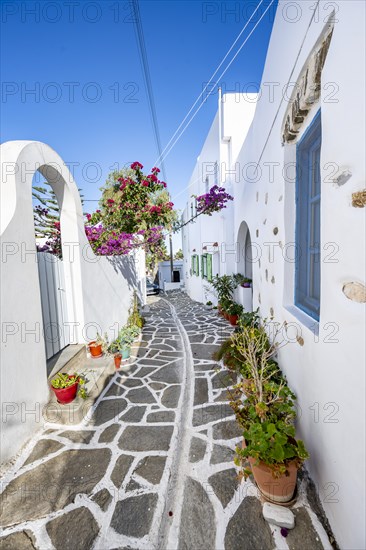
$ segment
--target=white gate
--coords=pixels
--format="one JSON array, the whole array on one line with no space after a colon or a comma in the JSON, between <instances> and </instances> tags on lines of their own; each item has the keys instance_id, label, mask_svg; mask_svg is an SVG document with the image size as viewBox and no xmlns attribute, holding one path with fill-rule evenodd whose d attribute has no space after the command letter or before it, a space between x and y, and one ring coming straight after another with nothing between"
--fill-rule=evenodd
<instances>
[{"instance_id":1,"label":"white gate","mask_svg":"<svg viewBox=\"0 0 366 550\"><path fill-rule=\"evenodd\" d=\"M64 273L62 260L51 254L46 252L41 252L37 254L42 307L44 335L46 348L46 358L48 359L67 346L70 342L70 332L69 328L66 324L68 320L67 309L66 294L64 280Z\"/></svg>"}]
</instances>

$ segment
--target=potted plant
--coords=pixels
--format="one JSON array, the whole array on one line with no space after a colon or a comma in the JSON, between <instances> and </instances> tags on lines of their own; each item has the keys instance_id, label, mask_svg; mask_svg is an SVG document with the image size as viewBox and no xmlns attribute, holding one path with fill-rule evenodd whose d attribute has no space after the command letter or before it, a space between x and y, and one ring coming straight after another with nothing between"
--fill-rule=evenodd
<instances>
[{"instance_id":1,"label":"potted plant","mask_svg":"<svg viewBox=\"0 0 366 550\"><path fill-rule=\"evenodd\" d=\"M130 351L132 344L140 332L140 328L132 323L131 325L127 325L122 328L119 334L119 338L120 347L122 355L122 360L127 360L130 356Z\"/></svg>"},{"instance_id":2,"label":"potted plant","mask_svg":"<svg viewBox=\"0 0 366 550\"><path fill-rule=\"evenodd\" d=\"M227 311L228 315L228 319L230 323L232 326L236 326L238 322L239 316L242 314L243 310L243 306L235 302L232 302L229 306Z\"/></svg>"},{"instance_id":3,"label":"potted plant","mask_svg":"<svg viewBox=\"0 0 366 550\"><path fill-rule=\"evenodd\" d=\"M87 346L90 353L93 358L98 358L102 356L103 354L102 348L103 344L103 340L101 336L100 336L98 332L97 335L96 340L89 342L88 346Z\"/></svg>"},{"instance_id":4,"label":"potted plant","mask_svg":"<svg viewBox=\"0 0 366 550\"><path fill-rule=\"evenodd\" d=\"M245 277L244 277L241 283L241 286L244 288L251 288L252 280L252 279Z\"/></svg>"},{"instance_id":5,"label":"potted plant","mask_svg":"<svg viewBox=\"0 0 366 550\"><path fill-rule=\"evenodd\" d=\"M113 355L115 366L116 369L120 368L122 358L121 349L121 345L120 340L121 339L117 338L108 345L107 351L109 355Z\"/></svg>"},{"instance_id":6,"label":"potted plant","mask_svg":"<svg viewBox=\"0 0 366 550\"><path fill-rule=\"evenodd\" d=\"M290 389L274 358L280 346L285 345L286 341L276 342L281 328L275 327L272 344L268 337L265 324L257 326L244 326L231 337L236 357L240 357L242 362L239 368L242 378L231 393L231 405L236 415L237 420L243 429L243 446L237 449L236 465L242 466L244 477L252 473L260 491L266 499L281 504L291 501L296 487L297 470L308 456L303 441L296 439L294 423L296 416L295 401L296 397Z\"/></svg>"},{"instance_id":7,"label":"potted plant","mask_svg":"<svg viewBox=\"0 0 366 550\"><path fill-rule=\"evenodd\" d=\"M65 373L58 373L51 381L51 388L55 394L57 401L61 404L66 404L71 403L75 399L77 395L84 399L88 396L87 395L85 388L79 386L85 385L86 379L76 373L72 375Z\"/></svg>"},{"instance_id":8,"label":"potted plant","mask_svg":"<svg viewBox=\"0 0 366 550\"><path fill-rule=\"evenodd\" d=\"M210 310L212 309L213 305L212 301L207 301L205 305L205 309Z\"/></svg>"},{"instance_id":9,"label":"potted plant","mask_svg":"<svg viewBox=\"0 0 366 550\"><path fill-rule=\"evenodd\" d=\"M233 276L223 275L221 276L217 275L213 277L213 279L211 283L217 295L218 299L218 304L219 312L221 312L223 308L223 302L228 301L228 300L232 301L233 293L236 287L236 284L232 277Z\"/></svg>"}]
</instances>

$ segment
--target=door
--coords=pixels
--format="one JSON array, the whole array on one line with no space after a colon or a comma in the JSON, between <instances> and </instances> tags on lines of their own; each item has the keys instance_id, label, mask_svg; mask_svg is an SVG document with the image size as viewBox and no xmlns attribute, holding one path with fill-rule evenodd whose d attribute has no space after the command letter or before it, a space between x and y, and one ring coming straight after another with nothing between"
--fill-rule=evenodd
<instances>
[{"instance_id":1,"label":"door","mask_svg":"<svg viewBox=\"0 0 366 550\"><path fill-rule=\"evenodd\" d=\"M46 350L46 358L48 359L56 354L70 343L70 331L67 325L68 318L67 311L66 294L64 280L64 273L62 260L51 254L46 252L37 253L43 320L43 327Z\"/></svg>"}]
</instances>

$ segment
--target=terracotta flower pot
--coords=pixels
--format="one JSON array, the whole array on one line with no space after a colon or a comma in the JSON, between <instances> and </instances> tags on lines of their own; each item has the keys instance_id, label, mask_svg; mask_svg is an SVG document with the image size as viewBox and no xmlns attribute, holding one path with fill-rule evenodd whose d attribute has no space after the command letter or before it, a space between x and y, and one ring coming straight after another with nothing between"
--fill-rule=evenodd
<instances>
[{"instance_id":1,"label":"terracotta flower pot","mask_svg":"<svg viewBox=\"0 0 366 550\"><path fill-rule=\"evenodd\" d=\"M261 461L256 465L257 460L249 456L248 459L253 475L259 490L265 499L280 505L285 505L292 500L296 488L297 478L297 471L298 469L295 461L290 462L287 467L289 476L284 475L278 478L273 477L271 469ZM246 448L245 440L242 441L242 447Z\"/></svg>"},{"instance_id":2,"label":"terracotta flower pot","mask_svg":"<svg viewBox=\"0 0 366 550\"><path fill-rule=\"evenodd\" d=\"M102 355L102 345L100 344L98 344L94 341L93 341L89 343L89 348L91 356L95 358L103 356Z\"/></svg>"},{"instance_id":3,"label":"terracotta flower pot","mask_svg":"<svg viewBox=\"0 0 366 550\"><path fill-rule=\"evenodd\" d=\"M228 319L230 323L232 326L236 326L238 321L239 316L237 315L229 315L229 319Z\"/></svg>"},{"instance_id":4,"label":"terracotta flower pot","mask_svg":"<svg viewBox=\"0 0 366 550\"><path fill-rule=\"evenodd\" d=\"M61 388L63 389L54 388L51 384L51 387L55 394L58 402L61 404L66 404L70 403L76 398L78 387L78 382L76 382L76 383L66 388Z\"/></svg>"},{"instance_id":5,"label":"terracotta flower pot","mask_svg":"<svg viewBox=\"0 0 366 550\"><path fill-rule=\"evenodd\" d=\"M119 353L117 354L115 354L114 357L115 368L117 369L120 368L122 357L123 356Z\"/></svg>"}]
</instances>

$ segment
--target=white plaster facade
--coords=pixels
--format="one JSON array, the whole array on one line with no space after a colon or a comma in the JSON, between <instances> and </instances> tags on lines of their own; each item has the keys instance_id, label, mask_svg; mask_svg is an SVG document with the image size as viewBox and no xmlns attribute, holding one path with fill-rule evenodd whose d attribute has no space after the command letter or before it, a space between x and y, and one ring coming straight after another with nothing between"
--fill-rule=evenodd
<instances>
[{"instance_id":1,"label":"white plaster facade","mask_svg":"<svg viewBox=\"0 0 366 550\"><path fill-rule=\"evenodd\" d=\"M1 144L1 224L0 228L1 242L1 405L2 409L1 432L1 462L7 461L43 423L42 408L49 396L40 291L34 230L32 195L32 179L37 168L52 186L59 203L68 316L68 325L60 330L70 330L71 344L83 344L94 339L97 331L108 332L110 337L115 337L117 324L121 327L126 321L134 290L138 292L143 303L145 303L145 259L143 250L127 257L105 257L95 256L85 235L81 201L77 186L64 162L54 150L40 142L14 141Z\"/></svg>"},{"instance_id":2,"label":"white plaster facade","mask_svg":"<svg viewBox=\"0 0 366 550\"><path fill-rule=\"evenodd\" d=\"M297 3L297 19L290 22L285 0L279 2L254 116L252 104L242 95L243 102L235 103L234 94L219 101L219 109L199 157L190 182L189 195L205 193L202 163L219 161L221 168L221 184L234 195L234 202L229 208L210 217L202 216L183 229L183 246L187 292L192 298L202 302L206 301L205 288L208 284L200 277L190 274L191 254L202 254L202 246L217 244L213 249L216 265L214 273L246 272L243 256L247 229L251 237L253 292L253 308L259 306L262 317L274 316L275 321L292 323L287 337L292 342L281 350L280 364L297 396L299 405L298 434L304 440L310 454L306 465L317 487L321 501L339 545L345 549L362 549L366 547L364 526L365 510L365 303L348 299L342 291L344 285L353 282L365 285L365 209L352 207L352 193L365 189L365 35L364 30L365 2L349 0L331 4L321 1L314 17L311 2ZM322 125L321 170L321 283L320 321L316 321L294 306L294 264L291 249L295 239L295 177L296 143L282 145L283 125L292 105L289 99L319 40L324 36L332 9L336 9L332 39L322 72L320 96L310 110L299 130L299 140L317 111L321 107ZM231 150L231 168L236 174L226 182L223 166L227 149ZM227 116L233 121L230 131L220 132L220 120ZM348 172L353 174L343 186L336 183L337 175ZM282 94L289 81L293 83L287 97ZM185 221L190 217L190 200L184 214ZM240 255L228 254L229 249L237 250ZM254 166L259 163L259 170L254 174Z\"/></svg>"},{"instance_id":3,"label":"white plaster facade","mask_svg":"<svg viewBox=\"0 0 366 550\"><path fill-rule=\"evenodd\" d=\"M165 261L159 262L158 267L158 274L159 288L165 290L171 290L178 289L184 286L184 264L183 260L173 260L173 271L179 271L180 281L178 282L171 282L171 266L170 261Z\"/></svg>"}]
</instances>

